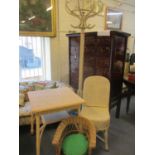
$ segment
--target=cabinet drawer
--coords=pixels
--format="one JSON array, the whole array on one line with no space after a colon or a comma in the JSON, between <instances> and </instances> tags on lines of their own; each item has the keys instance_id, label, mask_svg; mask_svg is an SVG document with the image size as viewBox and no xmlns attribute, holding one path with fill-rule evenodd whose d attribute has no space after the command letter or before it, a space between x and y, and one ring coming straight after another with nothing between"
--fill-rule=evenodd
<instances>
[{"instance_id":1,"label":"cabinet drawer","mask_svg":"<svg viewBox=\"0 0 155 155\"><path fill-rule=\"evenodd\" d=\"M77 46L77 48L80 44L80 38L78 37L74 37L70 39L70 46Z\"/></svg>"},{"instance_id":2,"label":"cabinet drawer","mask_svg":"<svg viewBox=\"0 0 155 155\"><path fill-rule=\"evenodd\" d=\"M103 37L98 37L96 40L97 47L98 46L109 46L110 48L111 42L110 37L105 37L107 36Z\"/></svg>"},{"instance_id":3,"label":"cabinet drawer","mask_svg":"<svg viewBox=\"0 0 155 155\"><path fill-rule=\"evenodd\" d=\"M71 57L72 55L76 55L79 56L79 49L80 51L79 47L75 46L72 46L70 49L70 53Z\"/></svg>"},{"instance_id":4,"label":"cabinet drawer","mask_svg":"<svg viewBox=\"0 0 155 155\"><path fill-rule=\"evenodd\" d=\"M96 37L94 36L86 36L85 39L85 46L95 46L96 44Z\"/></svg>"}]
</instances>

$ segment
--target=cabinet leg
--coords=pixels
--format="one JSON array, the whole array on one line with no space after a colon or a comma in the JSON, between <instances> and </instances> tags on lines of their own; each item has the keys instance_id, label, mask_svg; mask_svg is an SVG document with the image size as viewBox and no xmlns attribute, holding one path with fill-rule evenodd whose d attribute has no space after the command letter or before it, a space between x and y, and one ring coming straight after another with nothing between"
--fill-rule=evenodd
<instances>
[{"instance_id":1,"label":"cabinet leg","mask_svg":"<svg viewBox=\"0 0 155 155\"><path fill-rule=\"evenodd\" d=\"M116 109L116 113L115 117L118 118L119 118L120 114L121 104L121 99L119 99L117 105Z\"/></svg>"}]
</instances>

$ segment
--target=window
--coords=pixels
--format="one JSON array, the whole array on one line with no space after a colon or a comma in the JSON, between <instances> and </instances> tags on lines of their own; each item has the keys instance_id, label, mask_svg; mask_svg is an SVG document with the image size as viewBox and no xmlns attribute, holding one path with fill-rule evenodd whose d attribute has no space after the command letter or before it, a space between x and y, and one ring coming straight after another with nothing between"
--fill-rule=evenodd
<instances>
[{"instance_id":1,"label":"window","mask_svg":"<svg viewBox=\"0 0 155 155\"><path fill-rule=\"evenodd\" d=\"M19 69L20 67L19 74L19 80L22 81L34 81L47 80L51 80L51 73L50 54L50 38L48 37L38 37L24 36L20 36L19 39Z\"/></svg>"}]
</instances>

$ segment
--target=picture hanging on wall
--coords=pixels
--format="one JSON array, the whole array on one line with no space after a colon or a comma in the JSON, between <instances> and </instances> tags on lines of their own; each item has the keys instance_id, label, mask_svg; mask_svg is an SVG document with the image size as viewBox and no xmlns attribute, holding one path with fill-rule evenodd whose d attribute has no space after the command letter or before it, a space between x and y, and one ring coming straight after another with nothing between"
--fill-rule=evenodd
<instances>
[{"instance_id":1,"label":"picture hanging on wall","mask_svg":"<svg viewBox=\"0 0 155 155\"><path fill-rule=\"evenodd\" d=\"M55 6L55 0L19 0L19 34L22 35L41 36L55 36L56 30L55 13L56 15Z\"/></svg>"},{"instance_id":2,"label":"picture hanging on wall","mask_svg":"<svg viewBox=\"0 0 155 155\"><path fill-rule=\"evenodd\" d=\"M121 30L122 20L123 12L117 9L113 8L107 7L106 11L105 26L106 29L115 30Z\"/></svg>"}]
</instances>

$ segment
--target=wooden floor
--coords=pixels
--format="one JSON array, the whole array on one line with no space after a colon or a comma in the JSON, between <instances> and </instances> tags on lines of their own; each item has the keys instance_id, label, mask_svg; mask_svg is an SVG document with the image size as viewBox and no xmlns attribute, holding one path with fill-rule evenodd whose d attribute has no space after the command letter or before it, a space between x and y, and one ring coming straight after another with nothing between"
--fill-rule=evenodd
<instances>
[{"instance_id":1,"label":"wooden floor","mask_svg":"<svg viewBox=\"0 0 155 155\"><path fill-rule=\"evenodd\" d=\"M135 153L135 104L134 97L131 98L129 114L126 114L125 109L126 105L126 101L124 98L122 101L122 105L121 109L120 118L118 119L115 118L115 109L114 107L111 111L111 122L109 134L109 145L110 151L108 152L104 151L103 143L101 141L97 140L97 147L93 150L93 155L134 155ZM35 135L31 136L29 131L31 127L27 126L24 126L19 128L19 155L35 155ZM52 145L51 146L51 141L56 128L58 124L53 124L55 125L50 125L46 128L42 138L41 147L41 155L55 155L54 149Z\"/></svg>"}]
</instances>

